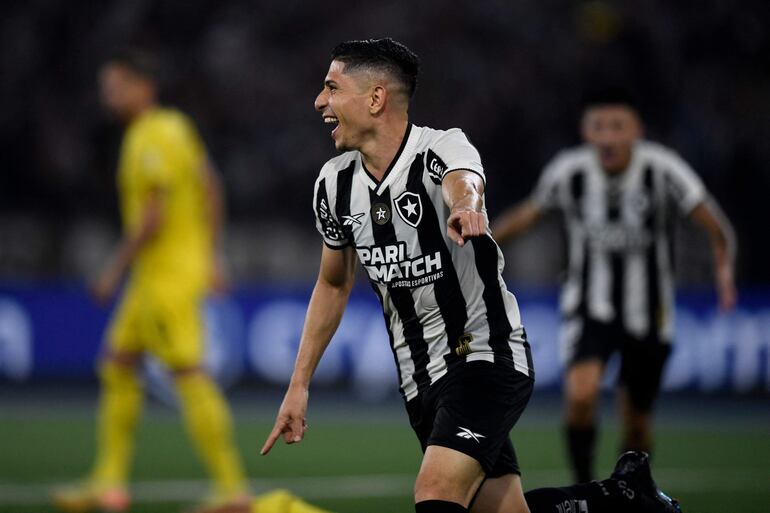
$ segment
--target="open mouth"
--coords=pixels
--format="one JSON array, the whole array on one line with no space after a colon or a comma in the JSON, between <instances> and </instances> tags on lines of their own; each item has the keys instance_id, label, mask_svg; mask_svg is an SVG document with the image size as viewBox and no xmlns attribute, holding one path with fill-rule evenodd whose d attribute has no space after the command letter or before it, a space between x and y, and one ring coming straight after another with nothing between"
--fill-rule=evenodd
<instances>
[{"instance_id":1,"label":"open mouth","mask_svg":"<svg viewBox=\"0 0 770 513\"><path fill-rule=\"evenodd\" d=\"M330 125L334 125L334 128L331 133L331 134L333 138L336 131L339 126L339 121L337 117L333 116L324 116L323 119L324 123Z\"/></svg>"}]
</instances>

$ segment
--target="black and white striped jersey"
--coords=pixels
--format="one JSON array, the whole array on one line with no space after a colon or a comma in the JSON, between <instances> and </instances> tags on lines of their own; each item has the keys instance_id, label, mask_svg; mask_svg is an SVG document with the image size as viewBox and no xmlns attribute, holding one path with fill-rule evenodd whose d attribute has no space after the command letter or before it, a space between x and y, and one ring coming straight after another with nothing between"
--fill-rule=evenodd
<instances>
[{"instance_id":1,"label":"black and white striped jersey","mask_svg":"<svg viewBox=\"0 0 770 513\"><path fill-rule=\"evenodd\" d=\"M516 300L506 287L501 276L504 257L490 235L473 239L462 248L448 238L446 222L450 212L443 198L441 183L447 172L463 169L485 176L478 152L459 128L445 131L409 125L400 149L380 182L376 181L365 168L359 151L348 152L326 162L315 185L314 202L317 228L330 248L353 246L381 303L398 370L401 391L406 400L412 399L460 362L508 360L523 374L533 376L531 356Z\"/></svg>"},{"instance_id":2,"label":"black and white striped jersey","mask_svg":"<svg viewBox=\"0 0 770 513\"><path fill-rule=\"evenodd\" d=\"M671 150L653 142L639 141L634 145L632 160L624 172L611 175L602 170L595 152L588 144L559 153L545 169L531 199L542 209L557 208L563 212L567 229L569 262L566 283L562 291L561 306L565 321L562 340L569 346L578 336L585 318L606 322L618 321L630 334L640 338L653 337L668 343L672 335L673 300L672 231L675 211L686 215L705 199L706 193L701 181L686 162Z\"/></svg>"}]
</instances>

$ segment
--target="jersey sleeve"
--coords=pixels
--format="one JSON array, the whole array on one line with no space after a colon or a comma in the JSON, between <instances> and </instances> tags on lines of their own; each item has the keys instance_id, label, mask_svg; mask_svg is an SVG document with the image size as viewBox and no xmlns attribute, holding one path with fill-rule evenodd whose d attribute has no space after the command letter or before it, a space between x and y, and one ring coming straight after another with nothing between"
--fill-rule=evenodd
<instances>
[{"instance_id":1,"label":"jersey sleeve","mask_svg":"<svg viewBox=\"0 0 770 513\"><path fill-rule=\"evenodd\" d=\"M541 210L550 210L562 207L561 195L559 194L561 183L566 179L566 169L561 155L557 155L545 167L529 199Z\"/></svg>"},{"instance_id":2,"label":"jersey sleeve","mask_svg":"<svg viewBox=\"0 0 770 513\"><path fill-rule=\"evenodd\" d=\"M314 210L317 229L321 235L326 246L332 249L341 249L351 244L344 233L338 220L330 207L329 192L327 185L328 178L323 169L315 184L314 193Z\"/></svg>"},{"instance_id":3,"label":"jersey sleeve","mask_svg":"<svg viewBox=\"0 0 770 513\"><path fill-rule=\"evenodd\" d=\"M164 189L170 188L174 181L175 171L178 167L179 149L175 143L175 138L164 126L156 126L149 130L143 135L138 151L138 169L142 182L147 189L159 188Z\"/></svg>"},{"instance_id":4,"label":"jersey sleeve","mask_svg":"<svg viewBox=\"0 0 770 513\"><path fill-rule=\"evenodd\" d=\"M448 173L458 170L468 170L479 175L486 184L486 179L478 150L472 145L462 130L455 128L444 133L426 153L426 165L430 177L435 183L439 184Z\"/></svg>"},{"instance_id":5,"label":"jersey sleeve","mask_svg":"<svg viewBox=\"0 0 770 513\"><path fill-rule=\"evenodd\" d=\"M695 207L706 199L706 190L701 180L690 166L680 157L674 153L669 153L664 163L664 173L667 193L674 201L683 215L689 214Z\"/></svg>"}]
</instances>

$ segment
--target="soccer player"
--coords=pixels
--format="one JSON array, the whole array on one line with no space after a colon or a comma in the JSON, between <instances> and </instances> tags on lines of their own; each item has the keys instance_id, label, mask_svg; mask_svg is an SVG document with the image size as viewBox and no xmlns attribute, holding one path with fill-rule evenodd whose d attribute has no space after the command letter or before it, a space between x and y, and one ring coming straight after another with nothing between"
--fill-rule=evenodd
<instances>
[{"instance_id":1,"label":"soccer player","mask_svg":"<svg viewBox=\"0 0 770 513\"><path fill-rule=\"evenodd\" d=\"M515 298L506 288L501 276L503 257L489 232L484 200L485 177L479 154L460 129L439 130L411 125L408 115L409 102L417 84L418 57L401 44L389 39L345 42L337 46L315 107L329 127L336 149L345 152L325 164L315 185L314 204L318 229L324 241L319 274L309 305L292 380L261 453L267 454L281 435L288 444L300 442L305 434L309 384L314 371L341 318L353 284L355 261L360 260L382 305L409 419L425 454L414 486L417 513L488 512L521 513L567 511L613 512L620 511L678 511L671 501L656 490L644 455L632 452L622 457L612 479L572 487L541 489L523 495L519 468L509 433L527 404L533 388L533 364Z\"/></svg>"},{"instance_id":2,"label":"soccer player","mask_svg":"<svg viewBox=\"0 0 770 513\"><path fill-rule=\"evenodd\" d=\"M144 398L137 367L146 352L161 360L173 375L183 419L196 448L214 482L209 499L212 503L248 502L248 493L241 462L233 441L230 412L220 390L203 368L204 344L202 301L212 287L221 288L223 281L217 244L223 203L219 180L207 158L205 147L192 121L180 111L158 106L155 69L150 56L133 50L114 55L100 68L99 82L103 104L126 126L118 170L118 184L124 233L116 252L93 286L93 294L101 303L111 300L129 269L130 275L106 335L106 350L99 366L101 397L98 411L96 456L90 476L80 485L54 492L54 504L68 511L124 511L130 503L127 485L136 425Z\"/></svg>"},{"instance_id":3,"label":"soccer player","mask_svg":"<svg viewBox=\"0 0 770 513\"><path fill-rule=\"evenodd\" d=\"M737 301L732 268L734 248L731 228L693 170L674 151L642 138L643 126L632 96L622 88L608 87L586 97L581 126L584 145L560 152L546 167L535 190L528 200L501 216L493 225L493 235L501 243L526 231L547 211L555 208L563 212L568 238L569 255L568 276L561 295L563 353L567 366L565 383L567 448L577 481L585 483L593 479L592 467L596 434L595 409L605 365L612 353L621 353L618 395L622 429L622 450L652 451L652 406L659 392L662 373L671 348L673 311L672 224L676 211L689 217L709 235L716 265L716 283L721 308L728 311Z\"/></svg>"}]
</instances>

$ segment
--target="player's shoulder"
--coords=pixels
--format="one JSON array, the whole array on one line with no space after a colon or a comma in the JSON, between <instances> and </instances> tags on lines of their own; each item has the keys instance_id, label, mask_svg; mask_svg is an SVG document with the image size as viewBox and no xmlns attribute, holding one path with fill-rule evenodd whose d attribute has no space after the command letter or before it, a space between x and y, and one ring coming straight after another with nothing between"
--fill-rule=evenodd
<instances>
[{"instance_id":1,"label":"player's shoulder","mask_svg":"<svg viewBox=\"0 0 770 513\"><path fill-rule=\"evenodd\" d=\"M337 175L340 171L347 169L359 156L359 151L347 151L330 159L323 165L319 174L319 178L326 178Z\"/></svg>"},{"instance_id":2,"label":"player's shoulder","mask_svg":"<svg viewBox=\"0 0 770 513\"><path fill-rule=\"evenodd\" d=\"M177 109L168 107L160 107L153 109L141 122L141 130L148 135L172 137L180 136L193 130L194 125L190 117L183 112Z\"/></svg>"},{"instance_id":3,"label":"player's shoulder","mask_svg":"<svg viewBox=\"0 0 770 513\"><path fill-rule=\"evenodd\" d=\"M657 167L662 167L671 169L675 169L680 167L686 165L685 161L677 151L658 142L646 140L641 140L636 143L635 151L639 152L640 156L646 161Z\"/></svg>"},{"instance_id":4,"label":"player's shoulder","mask_svg":"<svg viewBox=\"0 0 770 513\"><path fill-rule=\"evenodd\" d=\"M418 137L421 146L432 146L448 144L472 144L466 134L461 128L455 127L444 129L438 129L427 127L414 126L413 129Z\"/></svg>"},{"instance_id":5,"label":"player's shoulder","mask_svg":"<svg viewBox=\"0 0 770 513\"><path fill-rule=\"evenodd\" d=\"M586 144L564 148L557 152L546 165L545 172L553 175L557 175L565 177L579 171L589 169L594 161L593 151L591 147Z\"/></svg>"}]
</instances>

